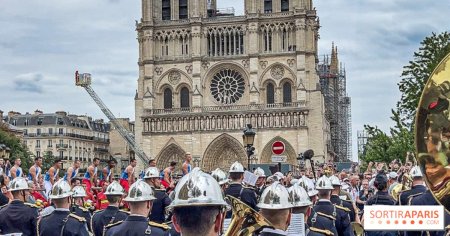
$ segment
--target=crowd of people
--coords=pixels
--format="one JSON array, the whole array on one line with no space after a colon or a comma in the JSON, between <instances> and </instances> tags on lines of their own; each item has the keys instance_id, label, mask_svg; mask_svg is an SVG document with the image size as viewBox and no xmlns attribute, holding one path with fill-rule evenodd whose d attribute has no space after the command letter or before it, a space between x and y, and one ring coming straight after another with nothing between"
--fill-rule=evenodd
<instances>
[{"instance_id":1,"label":"crowd of people","mask_svg":"<svg viewBox=\"0 0 450 236\"><path fill-rule=\"evenodd\" d=\"M260 167L248 170L239 162L234 162L228 170L218 168L209 174L191 166L192 157L190 153L186 153L184 162L180 166L180 174L176 173L178 162L171 162L167 168L159 170L155 159L150 160L145 170L141 171L136 170L137 160L131 160L128 166L117 174L115 160L110 160L105 168L99 169L100 160L95 158L84 174L79 173L80 161L75 161L61 177L61 160L56 160L48 170L42 170L42 157L35 158L34 163L27 171L21 169L21 159L13 160L14 165L6 168L4 159L0 159L0 234L45 235L225 235L335 235L343 236L362 235L445 235L445 231L427 232L409 231L405 232L365 231L363 218L364 206L371 205L434 205L438 204L426 186L420 167L407 160L404 165L397 159L388 164L369 162L364 172L356 162L348 169L338 170L332 161L307 167L295 172L282 173L276 167L266 171ZM250 209L254 217L239 224L231 222L240 216L235 205L235 201L242 202ZM256 182L245 178L246 174L256 177Z\"/></svg>"}]
</instances>

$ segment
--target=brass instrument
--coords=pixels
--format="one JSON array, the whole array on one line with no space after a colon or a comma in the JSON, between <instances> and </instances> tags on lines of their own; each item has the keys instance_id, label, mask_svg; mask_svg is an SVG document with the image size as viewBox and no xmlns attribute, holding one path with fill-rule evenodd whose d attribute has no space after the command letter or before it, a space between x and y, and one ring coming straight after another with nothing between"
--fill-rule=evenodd
<instances>
[{"instance_id":1,"label":"brass instrument","mask_svg":"<svg viewBox=\"0 0 450 236\"><path fill-rule=\"evenodd\" d=\"M231 196L227 197L231 204L231 208L233 213L230 224L227 230L223 236L251 236L255 232L259 231L264 227L272 227L272 224L260 214L244 203L238 199Z\"/></svg>"},{"instance_id":2,"label":"brass instrument","mask_svg":"<svg viewBox=\"0 0 450 236\"><path fill-rule=\"evenodd\" d=\"M400 200L399 197L400 193L406 190L410 190L411 189L413 180L412 179L410 175L406 173L404 173L402 177L402 182L396 185L392 190L391 195L394 199L394 200L398 201Z\"/></svg>"},{"instance_id":3,"label":"brass instrument","mask_svg":"<svg viewBox=\"0 0 450 236\"><path fill-rule=\"evenodd\" d=\"M437 66L434 70L424 88L419 104L415 121L415 140L417 152L416 159L423 173L428 186L436 200L443 204L446 210L450 210L450 201L442 201L450 196L450 173L448 157L450 153L450 54L448 54Z\"/></svg>"}]
</instances>

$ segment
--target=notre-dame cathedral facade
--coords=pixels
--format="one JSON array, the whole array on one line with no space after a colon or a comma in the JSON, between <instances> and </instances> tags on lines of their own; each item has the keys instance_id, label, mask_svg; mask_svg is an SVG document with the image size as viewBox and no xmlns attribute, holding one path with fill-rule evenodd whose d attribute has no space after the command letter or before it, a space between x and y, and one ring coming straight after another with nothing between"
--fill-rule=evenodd
<instances>
[{"instance_id":1,"label":"notre-dame cathedral facade","mask_svg":"<svg viewBox=\"0 0 450 236\"><path fill-rule=\"evenodd\" d=\"M216 0L142 0L142 18L137 24L139 48L139 71L138 88L135 100L135 127L136 139L148 156L156 157L159 168L166 167L171 160L182 162L185 152L190 152L201 168L208 171L220 167L227 169L235 160L247 165L247 157L242 141L243 130L247 124L252 124L257 133L255 139L256 156L255 163L271 163L273 141L282 141L285 145L285 153L289 163L295 165L298 153L312 148L318 161L323 161L329 157L329 125L324 117L324 104L317 71L318 56L317 49L319 22L311 0L245 0L245 15L239 16L218 10L216 6Z\"/></svg>"}]
</instances>

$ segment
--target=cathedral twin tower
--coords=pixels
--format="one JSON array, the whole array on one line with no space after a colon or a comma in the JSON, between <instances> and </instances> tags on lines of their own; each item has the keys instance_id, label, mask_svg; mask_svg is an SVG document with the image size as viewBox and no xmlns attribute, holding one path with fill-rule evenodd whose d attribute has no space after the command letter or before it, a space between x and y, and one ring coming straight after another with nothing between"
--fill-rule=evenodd
<instances>
[{"instance_id":1,"label":"cathedral twin tower","mask_svg":"<svg viewBox=\"0 0 450 236\"><path fill-rule=\"evenodd\" d=\"M255 140L256 155L252 162L257 163L271 163L273 141L281 141L286 145L283 155L287 157L287 164L297 165L296 156L307 149L313 149L318 159L322 161L329 157L329 125L324 117L323 97L319 88L319 78L316 70L318 61L317 48L319 22L311 0L245 0L245 15L235 16L231 9L217 9L215 0L142 0L142 18L137 24L139 47L139 70L138 89L135 100L136 122L135 129L136 139L148 155L156 158L159 168L166 167L171 160L182 161L185 152L189 152L194 156L195 164L208 171L217 167L228 168L235 160L247 164L247 157L241 139L246 124L252 124L257 132Z\"/></svg>"}]
</instances>

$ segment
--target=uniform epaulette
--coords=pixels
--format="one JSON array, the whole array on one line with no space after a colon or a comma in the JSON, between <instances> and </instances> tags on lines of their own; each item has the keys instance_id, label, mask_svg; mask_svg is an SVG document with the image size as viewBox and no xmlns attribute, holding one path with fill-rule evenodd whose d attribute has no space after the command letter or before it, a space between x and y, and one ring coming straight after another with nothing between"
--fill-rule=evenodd
<instances>
[{"instance_id":1,"label":"uniform epaulette","mask_svg":"<svg viewBox=\"0 0 450 236\"><path fill-rule=\"evenodd\" d=\"M123 221L124 220L120 221L119 221L106 225L105 228L110 228L117 225L121 224Z\"/></svg>"},{"instance_id":2,"label":"uniform epaulette","mask_svg":"<svg viewBox=\"0 0 450 236\"><path fill-rule=\"evenodd\" d=\"M89 210L88 209L83 207L78 207L84 212L89 212Z\"/></svg>"},{"instance_id":3,"label":"uniform epaulette","mask_svg":"<svg viewBox=\"0 0 450 236\"><path fill-rule=\"evenodd\" d=\"M119 210L119 211L127 214L130 215L130 212L128 211L123 210Z\"/></svg>"},{"instance_id":4,"label":"uniform epaulette","mask_svg":"<svg viewBox=\"0 0 450 236\"><path fill-rule=\"evenodd\" d=\"M156 188L153 190L158 191L164 191L165 192L167 190L163 189L156 189Z\"/></svg>"},{"instance_id":5,"label":"uniform epaulette","mask_svg":"<svg viewBox=\"0 0 450 236\"><path fill-rule=\"evenodd\" d=\"M337 205L336 206L335 204L336 208L343 210L347 212L350 212L351 210L349 208Z\"/></svg>"},{"instance_id":6,"label":"uniform epaulette","mask_svg":"<svg viewBox=\"0 0 450 236\"><path fill-rule=\"evenodd\" d=\"M35 208L39 208L37 205L25 202L24 204L30 207Z\"/></svg>"},{"instance_id":7,"label":"uniform epaulette","mask_svg":"<svg viewBox=\"0 0 450 236\"><path fill-rule=\"evenodd\" d=\"M75 219L81 222L86 222L86 219L83 217L78 216L72 213L68 215Z\"/></svg>"},{"instance_id":8,"label":"uniform epaulette","mask_svg":"<svg viewBox=\"0 0 450 236\"><path fill-rule=\"evenodd\" d=\"M0 206L0 210L6 207L7 205L8 207L8 204L4 204L6 205Z\"/></svg>"},{"instance_id":9,"label":"uniform epaulette","mask_svg":"<svg viewBox=\"0 0 450 236\"><path fill-rule=\"evenodd\" d=\"M330 215L328 215L324 213L321 212L317 212L318 215L328 218L332 220L336 220L336 218Z\"/></svg>"},{"instance_id":10,"label":"uniform epaulette","mask_svg":"<svg viewBox=\"0 0 450 236\"><path fill-rule=\"evenodd\" d=\"M353 201L351 200L341 199L341 200L349 203L353 203Z\"/></svg>"},{"instance_id":11,"label":"uniform epaulette","mask_svg":"<svg viewBox=\"0 0 450 236\"><path fill-rule=\"evenodd\" d=\"M242 187L246 189L254 190L256 189L252 186L250 186L242 185Z\"/></svg>"},{"instance_id":12,"label":"uniform epaulette","mask_svg":"<svg viewBox=\"0 0 450 236\"><path fill-rule=\"evenodd\" d=\"M411 205L411 202L413 198L419 196L423 194L425 192L421 192L419 193L413 194L409 196L408 197L408 205Z\"/></svg>"},{"instance_id":13,"label":"uniform epaulette","mask_svg":"<svg viewBox=\"0 0 450 236\"><path fill-rule=\"evenodd\" d=\"M172 228L165 224L160 224L155 222L149 221L148 225L149 224L151 226L161 228L165 230L168 230Z\"/></svg>"},{"instance_id":14,"label":"uniform epaulette","mask_svg":"<svg viewBox=\"0 0 450 236\"><path fill-rule=\"evenodd\" d=\"M328 230L319 229L314 227L310 227L309 230L314 232L321 233L328 236L334 236L333 232L332 232Z\"/></svg>"}]
</instances>

